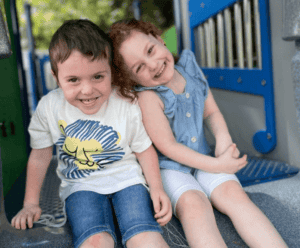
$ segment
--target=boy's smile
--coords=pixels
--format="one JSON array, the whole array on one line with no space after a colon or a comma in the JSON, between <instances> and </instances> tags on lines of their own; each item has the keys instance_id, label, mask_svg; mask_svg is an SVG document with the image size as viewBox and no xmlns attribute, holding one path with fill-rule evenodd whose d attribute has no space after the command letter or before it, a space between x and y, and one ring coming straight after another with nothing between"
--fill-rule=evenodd
<instances>
[{"instance_id":1,"label":"boy's smile","mask_svg":"<svg viewBox=\"0 0 300 248\"><path fill-rule=\"evenodd\" d=\"M148 87L160 85L168 85L172 80L174 76L174 61L173 56L165 46L163 41L160 37L156 38L150 34L148 35L137 31L133 31L128 39L124 41L120 48L120 53L124 59L125 62L130 69L130 71L133 75L133 79L140 83L142 85Z\"/></svg>"},{"instance_id":2,"label":"boy's smile","mask_svg":"<svg viewBox=\"0 0 300 248\"><path fill-rule=\"evenodd\" d=\"M56 78L59 86L63 91L66 99L70 104L81 110L84 114L91 115L97 113L100 109L103 103L109 98L111 91L111 69L107 59L96 59L92 61L90 58L85 56L77 50L74 50L66 61L62 63L58 63L58 78Z\"/></svg>"}]
</instances>

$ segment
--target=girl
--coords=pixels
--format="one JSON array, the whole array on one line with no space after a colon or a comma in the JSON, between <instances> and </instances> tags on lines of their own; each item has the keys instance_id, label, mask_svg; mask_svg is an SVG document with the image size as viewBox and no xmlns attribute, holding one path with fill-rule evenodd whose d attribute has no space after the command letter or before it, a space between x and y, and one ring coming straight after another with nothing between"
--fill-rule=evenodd
<instances>
[{"instance_id":1,"label":"girl","mask_svg":"<svg viewBox=\"0 0 300 248\"><path fill-rule=\"evenodd\" d=\"M164 188L171 200L174 213L181 222L190 247L226 247L217 227L211 204L221 212L229 216L239 234L250 247L288 247L268 219L247 196L234 173L247 165L246 156L239 158L239 151L233 143L224 119L214 99L207 82L197 64L193 53L188 50L184 50L176 66L172 55L166 47L161 37L161 32L153 24L132 20L118 22L112 25L110 33L114 48L114 61L117 79L122 95L129 95L133 89L139 92L139 103L142 110L143 121L148 133L159 153L160 167ZM210 152L204 134L203 125L205 121L216 139L215 157L209 156Z\"/></svg>"}]
</instances>

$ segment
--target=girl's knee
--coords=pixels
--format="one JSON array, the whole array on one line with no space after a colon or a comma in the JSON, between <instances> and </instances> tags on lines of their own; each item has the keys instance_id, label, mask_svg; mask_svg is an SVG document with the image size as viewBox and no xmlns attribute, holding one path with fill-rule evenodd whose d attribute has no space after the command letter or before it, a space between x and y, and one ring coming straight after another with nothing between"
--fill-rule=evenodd
<instances>
[{"instance_id":1,"label":"girl's knee","mask_svg":"<svg viewBox=\"0 0 300 248\"><path fill-rule=\"evenodd\" d=\"M252 202L245 191L244 190L238 182L234 181L229 181L224 183L219 186L212 192L211 199L213 205L221 212L225 214L229 214L227 212L236 208L240 208L243 205L251 204Z\"/></svg>"},{"instance_id":2,"label":"girl's knee","mask_svg":"<svg viewBox=\"0 0 300 248\"><path fill-rule=\"evenodd\" d=\"M86 240L83 243L80 247L81 248L104 248L109 247L113 248L114 246L114 241L112 237L109 233L105 232L101 232L103 233L98 233L90 237Z\"/></svg>"},{"instance_id":3,"label":"girl's knee","mask_svg":"<svg viewBox=\"0 0 300 248\"><path fill-rule=\"evenodd\" d=\"M208 211L212 211L212 207L207 197L203 192L195 190L191 190L182 194L179 199L176 205L176 212L178 217L181 215L186 213L190 213L194 211L200 211L204 212Z\"/></svg>"}]
</instances>

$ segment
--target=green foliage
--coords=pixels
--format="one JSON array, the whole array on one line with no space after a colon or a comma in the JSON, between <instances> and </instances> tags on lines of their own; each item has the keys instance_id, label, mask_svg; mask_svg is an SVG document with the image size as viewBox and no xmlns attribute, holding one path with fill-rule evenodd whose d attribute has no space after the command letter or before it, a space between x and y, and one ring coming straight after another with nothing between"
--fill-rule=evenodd
<instances>
[{"instance_id":1,"label":"green foliage","mask_svg":"<svg viewBox=\"0 0 300 248\"><path fill-rule=\"evenodd\" d=\"M82 18L91 20L101 27L105 31L107 31L111 24L116 21L126 18L133 18L132 4L133 0L52 0L26 0L31 6L31 12L32 30L35 40L37 49L47 49L53 34L57 29L65 20ZM141 0L142 19L146 21L150 21L162 29L165 30L173 24L173 13L172 0L160 1L162 0ZM24 6L25 0L16 0L18 12L20 29L22 38L26 38L26 21L24 11ZM23 41L23 48L27 44Z\"/></svg>"},{"instance_id":2,"label":"green foliage","mask_svg":"<svg viewBox=\"0 0 300 248\"><path fill-rule=\"evenodd\" d=\"M128 14L131 0L116 1L108 0L64 0L46 0L42 1L38 0L30 0L26 1L31 5L31 12L32 30L35 40L37 49L47 49L53 34L64 21L70 19L88 19L94 22L106 31L113 22L120 19L125 18L126 14ZM22 37L26 37L26 21L24 11L24 0L17 0L17 4L20 26Z\"/></svg>"}]
</instances>

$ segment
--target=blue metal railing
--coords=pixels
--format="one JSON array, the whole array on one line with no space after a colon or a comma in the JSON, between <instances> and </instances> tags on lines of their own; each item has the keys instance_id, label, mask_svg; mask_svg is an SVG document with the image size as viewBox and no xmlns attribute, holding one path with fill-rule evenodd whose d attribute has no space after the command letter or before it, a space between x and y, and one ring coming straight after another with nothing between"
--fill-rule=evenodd
<instances>
[{"instance_id":1,"label":"blue metal railing","mask_svg":"<svg viewBox=\"0 0 300 248\"><path fill-rule=\"evenodd\" d=\"M259 0L259 12L261 31L262 69L254 68L250 69L232 68L212 68L202 67L202 70L209 80L209 84L211 88L220 89L261 96L264 98L265 120L266 129L262 130L257 130L253 137L253 145L256 150L264 154L271 152L276 146L276 131L274 99L273 85L272 64L271 41L270 33L269 8L268 10L269 0ZM234 0L205 0L201 1L197 0L188 0L188 12L185 16L189 19L182 21L188 24L184 25L188 30L188 34L190 38L190 43L189 45L192 51L195 52L195 44L196 28L210 18L215 16L222 11L240 1Z\"/></svg>"}]
</instances>

